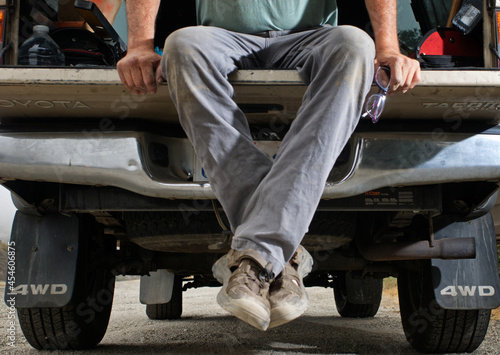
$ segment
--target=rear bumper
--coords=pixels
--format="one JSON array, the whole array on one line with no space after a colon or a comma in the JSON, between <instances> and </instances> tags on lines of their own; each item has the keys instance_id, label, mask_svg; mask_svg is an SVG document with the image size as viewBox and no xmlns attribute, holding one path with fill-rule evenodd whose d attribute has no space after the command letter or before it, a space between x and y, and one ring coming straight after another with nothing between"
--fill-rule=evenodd
<instances>
[{"instance_id":1,"label":"rear bumper","mask_svg":"<svg viewBox=\"0 0 500 355\"><path fill-rule=\"evenodd\" d=\"M203 175L202 167L187 139L170 138L144 132L112 132L91 136L81 133L5 133L0 133L0 177L4 180L14 179L100 186L113 186L148 196L175 199L214 199L215 195ZM326 199L355 196L371 190L389 186L409 186L468 181L500 181L500 135L486 133L478 134L454 133L447 134L425 133L405 133L357 132L351 137L347 157L332 170L322 197ZM169 159L158 161L154 156L159 146L162 154L168 154ZM271 150L278 142L261 143Z\"/></svg>"}]
</instances>

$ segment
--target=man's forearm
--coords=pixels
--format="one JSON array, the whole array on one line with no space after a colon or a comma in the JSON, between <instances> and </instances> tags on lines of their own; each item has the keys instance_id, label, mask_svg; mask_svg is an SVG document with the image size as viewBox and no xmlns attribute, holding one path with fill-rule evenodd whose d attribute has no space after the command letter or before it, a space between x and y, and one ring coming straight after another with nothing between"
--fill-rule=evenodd
<instances>
[{"instance_id":1,"label":"man's forearm","mask_svg":"<svg viewBox=\"0 0 500 355\"><path fill-rule=\"evenodd\" d=\"M153 49L154 44L155 22L158 11L160 0L126 0L127 18L129 31L128 38L128 49L133 50L139 48L149 48Z\"/></svg>"},{"instance_id":2,"label":"man's forearm","mask_svg":"<svg viewBox=\"0 0 500 355\"><path fill-rule=\"evenodd\" d=\"M376 53L375 60L376 67L382 65L387 66L391 69L390 92L402 91L403 93L414 87L420 80L420 69L418 61L415 60L401 54L399 47L399 43L397 29L397 0L365 0L372 24L375 36Z\"/></svg>"},{"instance_id":3,"label":"man's forearm","mask_svg":"<svg viewBox=\"0 0 500 355\"><path fill-rule=\"evenodd\" d=\"M397 0L365 0L366 6L369 13L375 36L376 47L377 51L384 50L394 50L399 51L399 46L397 30Z\"/></svg>"}]
</instances>

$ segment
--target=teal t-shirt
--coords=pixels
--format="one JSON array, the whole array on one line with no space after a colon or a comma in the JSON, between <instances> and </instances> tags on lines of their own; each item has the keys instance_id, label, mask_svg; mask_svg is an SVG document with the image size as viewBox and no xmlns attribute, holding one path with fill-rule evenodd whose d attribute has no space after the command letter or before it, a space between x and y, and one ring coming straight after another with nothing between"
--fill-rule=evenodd
<instances>
[{"instance_id":1,"label":"teal t-shirt","mask_svg":"<svg viewBox=\"0 0 500 355\"><path fill-rule=\"evenodd\" d=\"M337 25L337 0L196 0L197 12L197 20L199 25L222 27L232 31L251 34L271 30L298 30L325 24Z\"/></svg>"}]
</instances>

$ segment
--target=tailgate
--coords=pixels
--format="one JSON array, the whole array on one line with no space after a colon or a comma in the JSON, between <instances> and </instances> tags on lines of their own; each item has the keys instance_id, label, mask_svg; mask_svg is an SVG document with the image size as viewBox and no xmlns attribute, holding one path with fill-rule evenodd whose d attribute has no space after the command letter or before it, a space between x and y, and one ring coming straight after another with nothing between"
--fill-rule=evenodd
<instances>
[{"instance_id":1,"label":"tailgate","mask_svg":"<svg viewBox=\"0 0 500 355\"><path fill-rule=\"evenodd\" d=\"M159 89L157 95L135 96L127 92L122 85L115 69L78 69L68 68L58 69L13 67L0 69L0 119L4 122L14 122L19 118L96 118L135 119L173 123L177 122L176 110L169 96L168 85L164 84ZM476 70L431 70L422 72L422 82L413 90L405 94L397 94L389 97L383 117L385 119L400 119L479 120L494 124L500 124L500 71L478 69ZM295 70L240 70L229 77L235 88L235 99L246 113L250 122L258 124L273 122L276 118L286 121L294 118L306 89Z\"/></svg>"}]
</instances>

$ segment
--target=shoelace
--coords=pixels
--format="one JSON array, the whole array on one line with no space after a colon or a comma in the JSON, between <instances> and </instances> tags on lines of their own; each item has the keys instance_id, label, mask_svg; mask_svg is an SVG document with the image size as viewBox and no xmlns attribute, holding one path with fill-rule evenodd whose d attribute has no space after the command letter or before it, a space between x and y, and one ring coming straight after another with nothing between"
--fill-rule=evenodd
<instances>
[{"instance_id":1,"label":"shoelace","mask_svg":"<svg viewBox=\"0 0 500 355\"><path fill-rule=\"evenodd\" d=\"M269 263L259 272L259 277L261 281L270 282L275 276L271 269L273 264Z\"/></svg>"}]
</instances>

